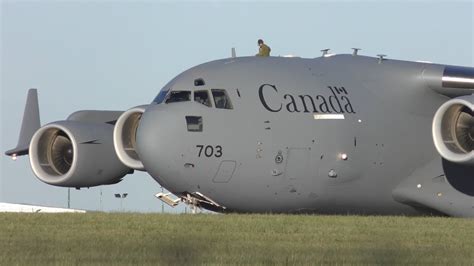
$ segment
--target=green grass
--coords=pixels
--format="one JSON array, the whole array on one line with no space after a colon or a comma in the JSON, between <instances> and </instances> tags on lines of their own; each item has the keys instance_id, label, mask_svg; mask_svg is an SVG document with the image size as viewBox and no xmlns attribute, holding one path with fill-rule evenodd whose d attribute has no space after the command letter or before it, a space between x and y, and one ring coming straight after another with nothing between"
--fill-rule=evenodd
<instances>
[{"instance_id":1,"label":"green grass","mask_svg":"<svg viewBox=\"0 0 474 266\"><path fill-rule=\"evenodd\" d=\"M279 215L201 215L122 214L89 213L85 214L0 214L0 265L25 264L143 264L163 265L176 264L184 265L195 264L292 264L431 264L474 265L474 219L423 217L419 218L407 217Z\"/></svg>"}]
</instances>

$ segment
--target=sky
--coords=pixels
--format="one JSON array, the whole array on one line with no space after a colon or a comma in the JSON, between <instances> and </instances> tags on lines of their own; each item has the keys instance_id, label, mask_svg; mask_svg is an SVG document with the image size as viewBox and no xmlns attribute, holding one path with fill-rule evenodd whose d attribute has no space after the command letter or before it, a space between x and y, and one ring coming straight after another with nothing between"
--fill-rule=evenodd
<instances>
[{"instance_id":1,"label":"sky","mask_svg":"<svg viewBox=\"0 0 474 266\"><path fill-rule=\"evenodd\" d=\"M67 206L68 189L47 185L38 180L31 171L27 155L15 161L3 155L4 151L16 146L28 88L38 88L42 125L64 119L74 111L91 109L100 110L126 110L137 105L149 103L166 83L181 72L198 64L231 56L231 47L236 47L237 57L257 54L257 39L262 38L272 48L272 56L295 55L307 58L320 57L320 49L330 48L332 53L351 53L351 47L362 48L361 55L387 54L389 58L407 60L423 60L438 63L474 67L474 3L470 1L318 1L311 2L259 1L97 1L1 1L0 81L1 118L0 145L0 202L22 203L62 207ZM142 212L160 212L163 206L153 195L161 191L160 185L144 172L129 175L119 184L79 190L71 189L71 207L90 210ZM129 193L123 202L113 197L114 193ZM185 211L183 207L175 209L165 206L165 211L177 213Z\"/></svg>"}]
</instances>

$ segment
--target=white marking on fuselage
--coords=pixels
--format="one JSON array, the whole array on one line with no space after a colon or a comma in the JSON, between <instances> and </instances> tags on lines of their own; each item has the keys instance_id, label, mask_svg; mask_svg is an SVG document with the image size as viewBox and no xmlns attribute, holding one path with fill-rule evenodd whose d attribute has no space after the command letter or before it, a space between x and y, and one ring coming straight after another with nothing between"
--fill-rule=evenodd
<instances>
[{"instance_id":1,"label":"white marking on fuselage","mask_svg":"<svg viewBox=\"0 0 474 266\"><path fill-rule=\"evenodd\" d=\"M314 119L317 120L336 120L345 119L345 118L344 114L314 114Z\"/></svg>"}]
</instances>

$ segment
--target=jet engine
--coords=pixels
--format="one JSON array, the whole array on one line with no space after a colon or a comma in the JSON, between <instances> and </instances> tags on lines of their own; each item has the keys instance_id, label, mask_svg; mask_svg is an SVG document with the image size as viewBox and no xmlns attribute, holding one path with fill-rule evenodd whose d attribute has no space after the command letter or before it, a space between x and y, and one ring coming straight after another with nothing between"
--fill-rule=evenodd
<instances>
[{"instance_id":1,"label":"jet engine","mask_svg":"<svg viewBox=\"0 0 474 266\"><path fill-rule=\"evenodd\" d=\"M53 185L65 187L89 187L120 182L122 177L129 173L130 169L123 165L116 156L112 140L113 125L102 123L91 123L75 121L59 121L47 125L39 129L32 137L29 148L30 162L34 173L41 181Z\"/></svg>"},{"instance_id":2,"label":"jet engine","mask_svg":"<svg viewBox=\"0 0 474 266\"><path fill-rule=\"evenodd\" d=\"M465 165L474 165L474 95L470 95L452 99L443 104L437 111L434 117L432 129L435 147L442 157L448 161Z\"/></svg>"},{"instance_id":3,"label":"jet engine","mask_svg":"<svg viewBox=\"0 0 474 266\"><path fill-rule=\"evenodd\" d=\"M136 134L139 123L142 115L147 105L142 105L130 109L123 113L118 119L115 126L113 134L113 140L116 154L122 163L127 166L133 169L143 171L145 169L136 151Z\"/></svg>"}]
</instances>

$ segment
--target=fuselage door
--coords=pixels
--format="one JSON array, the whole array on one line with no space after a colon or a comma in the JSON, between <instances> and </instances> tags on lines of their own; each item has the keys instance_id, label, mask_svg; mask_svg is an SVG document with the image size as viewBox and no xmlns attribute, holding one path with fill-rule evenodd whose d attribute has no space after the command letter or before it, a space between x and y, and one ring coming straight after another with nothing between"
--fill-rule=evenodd
<instances>
[{"instance_id":1,"label":"fuselage door","mask_svg":"<svg viewBox=\"0 0 474 266\"><path fill-rule=\"evenodd\" d=\"M223 160L220 164L217 172L213 179L214 184L215 183L227 183L232 177L234 173L236 165L236 161L227 160Z\"/></svg>"}]
</instances>

